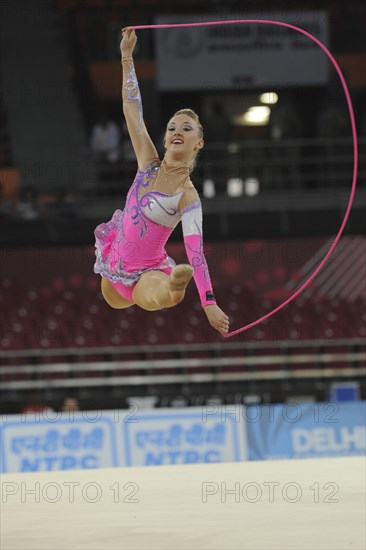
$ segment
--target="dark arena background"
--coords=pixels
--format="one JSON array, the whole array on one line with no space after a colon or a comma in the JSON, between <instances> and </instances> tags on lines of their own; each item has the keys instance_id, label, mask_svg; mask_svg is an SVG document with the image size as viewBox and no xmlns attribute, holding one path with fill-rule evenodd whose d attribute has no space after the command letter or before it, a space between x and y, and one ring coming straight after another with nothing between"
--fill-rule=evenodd
<instances>
[{"instance_id":1,"label":"dark arena background","mask_svg":"<svg viewBox=\"0 0 366 550\"><path fill-rule=\"evenodd\" d=\"M366 323L366 6L359 0L276 1L124 0L4 0L0 1L0 221L1 395L2 549L151 548L284 549L364 549L364 496ZM148 313L135 305L122 311L108 306L101 293L101 277L94 273L94 229L122 207L138 167L122 112L121 28L126 26L235 20L281 21L309 31L335 56L349 89L357 127L359 164L355 197L343 235L321 271L298 297L265 321L233 337L224 338L208 324L194 281L189 284L184 301L174 308ZM334 242L349 204L354 164L351 121L341 79L320 46L293 30L271 25L241 24L136 30L135 67L141 93L145 123L162 159L165 125L176 110L189 106L200 115L205 143L191 178L202 201L204 251L218 305L229 317L232 331L259 319L283 303L311 276ZM188 262L180 224L167 244L167 252L178 264Z\"/></svg>"}]
</instances>

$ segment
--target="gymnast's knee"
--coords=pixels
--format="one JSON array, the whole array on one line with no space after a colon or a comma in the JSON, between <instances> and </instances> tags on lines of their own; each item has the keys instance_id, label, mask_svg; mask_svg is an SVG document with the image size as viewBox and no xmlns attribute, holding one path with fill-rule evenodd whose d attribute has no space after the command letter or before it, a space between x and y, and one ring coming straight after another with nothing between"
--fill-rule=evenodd
<instances>
[{"instance_id":1,"label":"gymnast's knee","mask_svg":"<svg viewBox=\"0 0 366 550\"><path fill-rule=\"evenodd\" d=\"M108 299L108 297L107 297L103 294L105 301L111 308L116 309L121 309L121 308L117 303L112 300Z\"/></svg>"}]
</instances>

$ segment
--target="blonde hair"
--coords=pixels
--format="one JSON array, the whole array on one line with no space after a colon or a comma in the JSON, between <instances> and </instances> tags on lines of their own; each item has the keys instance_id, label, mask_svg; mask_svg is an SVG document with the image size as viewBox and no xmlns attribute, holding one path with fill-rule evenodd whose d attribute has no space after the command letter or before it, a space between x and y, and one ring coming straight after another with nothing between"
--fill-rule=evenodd
<instances>
[{"instance_id":1,"label":"blonde hair","mask_svg":"<svg viewBox=\"0 0 366 550\"><path fill-rule=\"evenodd\" d=\"M179 115L185 115L193 119L196 123L198 128L199 138L202 139L203 137L203 127L200 121L199 117L196 112L189 108L184 108L175 112L172 118ZM199 152L199 148L191 162L189 172L192 173L196 166L197 162L197 157Z\"/></svg>"}]
</instances>

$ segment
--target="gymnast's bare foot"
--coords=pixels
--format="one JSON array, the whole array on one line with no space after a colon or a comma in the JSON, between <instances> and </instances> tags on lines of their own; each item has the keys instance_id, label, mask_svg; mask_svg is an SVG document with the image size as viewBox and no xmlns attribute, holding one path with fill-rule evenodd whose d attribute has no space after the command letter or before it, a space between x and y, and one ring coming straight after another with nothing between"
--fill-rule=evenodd
<instances>
[{"instance_id":1,"label":"gymnast's bare foot","mask_svg":"<svg viewBox=\"0 0 366 550\"><path fill-rule=\"evenodd\" d=\"M169 287L169 292L173 298L179 292L184 292L188 285L193 275L194 269L188 264L181 264L174 267L172 272L170 276Z\"/></svg>"}]
</instances>

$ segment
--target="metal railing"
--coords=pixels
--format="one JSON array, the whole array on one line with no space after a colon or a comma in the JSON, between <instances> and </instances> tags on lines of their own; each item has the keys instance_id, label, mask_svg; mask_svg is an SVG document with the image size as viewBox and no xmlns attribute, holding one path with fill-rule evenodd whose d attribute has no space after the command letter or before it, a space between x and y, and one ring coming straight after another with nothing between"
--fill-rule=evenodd
<instances>
[{"instance_id":1,"label":"metal railing","mask_svg":"<svg viewBox=\"0 0 366 550\"><path fill-rule=\"evenodd\" d=\"M214 182L217 194L226 194L228 181L232 179L239 179L244 182L250 178L255 178L259 183L260 192L284 190L291 191L324 189L329 190L349 187L352 181L353 167L353 140L347 136L339 138L314 138L310 139L233 141L229 143L211 143L207 141L200 155L195 175L198 186L207 178ZM116 163L96 163L95 192L105 196L121 193L131 182L131 175L135 167L135 161L120 161ZM359 139L359 169L358 176L360 181L366 180L366 137L362 135ZM86 150L83 155L89 155Z\"/></svg>"},{"instance_id":2,"label":"metal railing","mask_svg":"<svg viewBox=\"0 0 366 550\"><path fill-rule=\"evenodd\" d=\"M287 380L291 379L349 377L360 378L366 375L366 340L357 338L337 340L311 340L295 342L283 341L255 343L201 344L183 345L106 347L78 349L74 348L47 350L29 350L7 351L2 354L3 359L15 359L24 358L24 365L9 365L0 367L3 391L36 389L47 388L112 386L122 384L126 386L148 386L152 384L171 384L204 383L233 381ZM32 361L39 359L43 361L48 357L66 357L70 359L51 364L28 364ZM198 357L187 357L187 352L191 353L206 351L212 356L202 358ZM123 355L138 354L144 359L123 360ZM6 380L20 375L29 375L33 379L25 380ZM174 370L177 372L165 374L153 374L157 370ZM197 368L207 369L204 373L194 373L190 371ZM177 358L161 358L165 354L176 354ZM243 367L233 372L225 371L231 367ZM226 351L236 351L235 355L225 356ZM74 362L75 356L84 360ZM86 372L94 376L83 377ZM93 355L93 361L86 360ZM159 358L153 358L158 353ZM117 361L115 356L121 356ZM51 379L46 375L53 375Z\"/></svg>"},{"instance_id":3,"label":"metal railing","mask_svg":"<svg viewBox=\"0 0 366 550\"><path fill-rule=\"evenodd\" d=\"M228 178L239 178L243 180L250 178L258 178L261 190L284 189L295 191L301 189L325 189L349 186L352 180L353 164L353 143L351 138L330 138L326 139L315 138L311 139L296 139L275 141L271 140L254 140L229 144L225 150L222 144L212 145L208 144L204 150L203 161L203 170L205 177L217 177L224 189ZM359 143L359 177L364 178L366 174L366 138L360 138Z\"/></svg>"}]
</instances>

